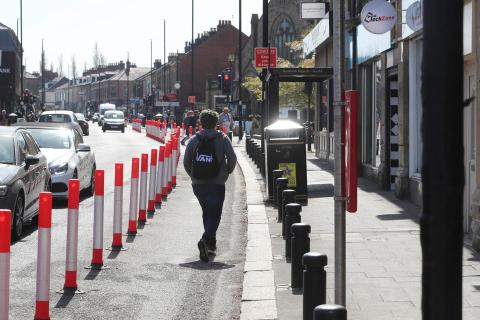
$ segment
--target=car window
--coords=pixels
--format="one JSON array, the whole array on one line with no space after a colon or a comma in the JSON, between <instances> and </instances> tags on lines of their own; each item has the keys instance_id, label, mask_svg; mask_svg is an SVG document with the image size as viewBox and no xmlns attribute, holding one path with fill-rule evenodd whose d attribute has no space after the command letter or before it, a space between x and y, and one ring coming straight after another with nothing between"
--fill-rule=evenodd
<instances>
[{"instance_id":1,"label":"car window","mask_svg":"<svg viewBox=\"0 0 480 320\"><path fill-rule=\"evenodd\" d=\"M1 135L0 138L0 163L9 164L14 164L14 158L15 160L14 153L14 145L12 136L5 135Z\"/></svg>"},{"instance_id":2,"label":"car window","mask_svg":"<svg viewBox=\"0 0 480 320\"><path fill-rule=\"evenodd\" d=\"M71 149L71 135L69 130L54 130L38 128L31 128L26 130L28 130L35 140L40 148L65 149Z\"/></svg>"},{"instance_id":3,"label":"car window","mask_svg":"<svg viewBox=\"0 0 480 320\"><path fill-rule=\"evenodd\" d=\"M74 115L72 115L73 118L73 122L77 122L78 124L78 118Z\"/></svg>"},{"instance_id":4,"label":"car window","mask_svg":"<svg viewBox=\"0 0 480 320\"><path fill-rule=\"evenodd\" d=\"M28 154L32 155L36 155L40 152L35 141L27 132L23 133L27 146Z\"/></svg>"},{"instance_id":5,"label":"car window","mask_svg":"<svg viewBox=\"0 0 480 320\"><path fill-rule=\"evenodd\" d=\"M63 114L46 114L40 116L38 121L40 122L59 123L68 123L72 122L70 116Z\"/></svg>"},{"instance_id":6,"label":"car window","mask_svg":"<svg viewBox=\"0 0 480 320\"><path fill-rule=\"evenodd\" d=\"M26 155L27 157L28 152L27 145L25 140L22 134L18 133L17 134L16 139L17 141L19 158L18 161L19 164L22 164L25 160Z\"/></svg>"},{"instance_id":7,"label":"car window","mask_svg":"<svg viewBox=\"0 0 480 320\"><path fill-rule=\"evenodd\" d=\"M109 112L105 113L105 119L123 119L124 117L123 112Z\"/></svg>"}]
</instances>

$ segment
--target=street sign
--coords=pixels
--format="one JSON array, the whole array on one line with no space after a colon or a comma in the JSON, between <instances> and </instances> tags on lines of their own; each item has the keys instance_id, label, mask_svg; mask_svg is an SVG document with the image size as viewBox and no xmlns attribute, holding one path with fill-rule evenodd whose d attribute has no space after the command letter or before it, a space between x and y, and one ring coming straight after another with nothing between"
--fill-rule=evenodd
<instances>
[{"instance_id":1,"label":"street sign","mask_svg":"<svg viewBox=\"0 0 480 320\"><path fill-rule=\"evenodd\" d=\"M277 48L275 47L258 47L260 48L255 48L255 62L256 68L276 68L277 66ZM269 63L270 61L270 65L269 67ZM270 52L270 57L269 55Z\"/></svg>"},{"instance_id":2,"label":"street sign","mask_svg":"<svg viewBox=\"0 0 480 320\"><path fill-rule=\"evenodd\" d=\"M193 104L195 104L196 100L196 96L188 96L188 103Z\"/></svg>"},{"instance_id":3,"label":"street sign","mask_svg":"<svg viewBox=\"0 0 480 320\"><path fill-rule=\"evenodd\" d=\"M305 2L301 3L301 19L321 19L324 17L328 10L328 4L324 2Z\"/></svg>"},{"instance_id":4,"label":"street sign","mask_svg":"<svg viewBox=\"0 0 480 320\"><path fill-rule=\"evenodd\" d=\"M417 1L413 3L407 8L406 17L406 23L409 28L413 31L415 32L423 28L423 16L422 3L419 1Z\"/></svg>"},{"instance_id":5,"label":"street sign","mask_svg":"<svg viewBox=\"0 0 480 320\"><path fill-rule=\"evenodd\" d=\"M396 22L397 18L396 12L394 7L388 2L384 0L373 0L365 4L361 12L361 22L364 27L370 32L376 34L382 34L387 32L391 30L394 26Z\"/></svg>"}]
</instances>

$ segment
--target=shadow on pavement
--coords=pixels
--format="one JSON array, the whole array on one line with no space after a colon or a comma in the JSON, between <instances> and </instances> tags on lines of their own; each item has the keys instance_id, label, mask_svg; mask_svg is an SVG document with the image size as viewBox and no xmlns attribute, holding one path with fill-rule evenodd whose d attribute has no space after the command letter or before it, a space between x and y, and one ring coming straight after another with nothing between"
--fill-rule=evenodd
<instances>
[{"instance_id":1,"label":"shadow on pavement","mask_svg":"<svg viewBox=\"0 0 480 320\"><path fill-rule=\"evenodd\" d=\"M107 259L113 259L117 258L121 251L122 250L112 250L108 256Z\"/></svg>"},{"instance_id":2,"label":"shadow on pavement","mask_svg":"<svg viewBox=\"0 0 480 320\"><path fill-rule=\"evenodd\" d=\"M66 308L70 302L74 297L74 295L72 294L62 294L61 297L55 306L55 308Z\"/></svg>"},{"instance_id":3,"label":"shadow on pavement","mask_svg":"<svg viewBox=\"0 0 480 320\"><path fill-rule=\"evenodd\" d=\"M37 231L38 227L35 219L34 221L33 221L27 225L25 225L23 229L23 233L20 239L14 240L12 239L11 245L13 246L14 245L17 243L19 243L26 242L25 238L29 236L33 233Z\"/></svg>"},{"instance_id":4,"label":"shadow on pavement","mask_svg":"<svg viewBox=\"0 0 480 320\"><path fill-rule=\"evenodd\" d=\"M399 220L412 220L418 223L419 221L418 217L412 214L406 213L397 213L393 214L382 214L375 216L379 219L384 221Z\"/></svg>"},{"instance_id":5,"label":"shadow on pavement","mask_svg":"<svg viewBox=\"0 0 480 320\"><path fill-rule=\"evenodd\" d=\"M66 199L53 199L52 204L52 209L67 209L68 207L68 200ZM86 190L82 190L80 193L80 199L79 197L80 203L90 198L91 196L87 194Z\"/></svg>"},{"instance_id":6,"label":"shadow on pavement","mask_svg":"<svg viewBox=\"0 0 480 320\"><path fill-rule=\"evenodd\" d=\"M90 269L90 270L86 276L85 276L84 280L95 280L99 274L102 270L98 269Z\"/></svg>"},{"instance_id":7,"label":"shadow on pavement","mask_svg":"<svg viewBox=\"0 0 480 320\"><path fill-rule=\"evenodd\" d=\"M199 260L197 261L190 262L186 263L182 263L178 265L181 267L190 268L192 269L201 270L220 270L229 269L235 267L235 265L218 262L210 261L212 262L204 262Z\"/></svg>"},{"instance_id":8,"label":"shadow on pavement","mask_svg":"<svg viewBox=\"0 0 480 320\"><path fill-rule=\"evenodd\" d=\"M308 197L311 198L318 198L333 197L334 195L334 185L328 183L324 184L316 183L318 184L312 183L314 184L308 184L307 188L308 192Z\"/></svg>"},{"instance_id":9,"label":"shadow on pavement","mask_svg":"<svg viewBox=\"0 0 480 320\"><path fill-rule=\"evenodd\" d=\"M129 243L133 243L136 237L140 235L136 234L127 234L126 238L126 242Z\"/></svg>"},{"instance_id":10,"label":"shadow on pavement","mask_svg":"<svg viewBox=\"0 0 480 320\"><path fill-rule=\"evenodd\" d=\"M291 291L292 289L292 294L295 295L303 295L303 289L301 288L292 288Z\"/></svg>"}]
</instances>

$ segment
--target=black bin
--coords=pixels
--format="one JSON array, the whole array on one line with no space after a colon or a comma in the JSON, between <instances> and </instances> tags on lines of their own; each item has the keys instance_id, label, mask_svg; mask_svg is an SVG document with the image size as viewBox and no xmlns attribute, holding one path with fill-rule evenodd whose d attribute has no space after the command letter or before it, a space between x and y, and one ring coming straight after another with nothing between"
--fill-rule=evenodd
<instances>
[{"instance_id":1,"label":"black bin","mask_svg":"<svg viewBox=\"0 0 480 320\"><path fill-rule=\"evenodd\" d=\"M265 162L269 200L273 202L273 181L272 174L273 170L279 169L284 171L284 177L289 178L288 188L296 190L296 201L307 201L306 155L305 138L305 130L303 126L291 120L279 120L265 128Z\"/></svg>"}]
</instances>

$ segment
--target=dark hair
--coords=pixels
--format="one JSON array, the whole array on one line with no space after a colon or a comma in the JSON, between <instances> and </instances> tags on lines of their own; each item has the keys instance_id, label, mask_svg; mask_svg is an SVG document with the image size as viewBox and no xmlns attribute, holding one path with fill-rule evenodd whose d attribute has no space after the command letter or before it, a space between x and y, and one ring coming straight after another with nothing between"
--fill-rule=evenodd
<instances>
[{"instance_id":1,"label":"dark hair","mask_svg":"<svg viewBox=\"0 0 480 320\"><path fill-rule=\"evenodd\" d=\"M201 111L199 119L204 129L213 129L217 125L219 118L219 117L218 113L212 110L208 109Z\"/></svg>"}]
</instances>

